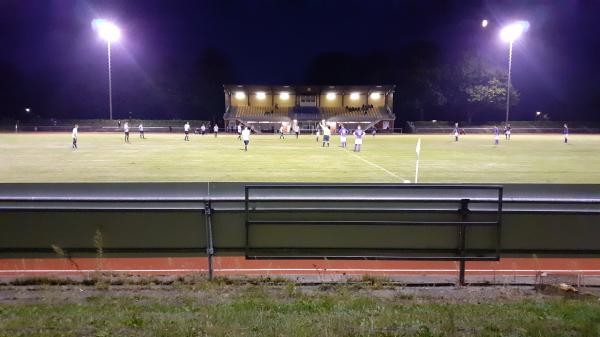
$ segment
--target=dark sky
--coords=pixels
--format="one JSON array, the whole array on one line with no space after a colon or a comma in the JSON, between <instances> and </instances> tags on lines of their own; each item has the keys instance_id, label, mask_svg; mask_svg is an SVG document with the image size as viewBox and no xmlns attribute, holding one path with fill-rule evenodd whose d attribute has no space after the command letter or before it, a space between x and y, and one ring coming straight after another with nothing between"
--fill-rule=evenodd
<instances>
[{"instance_id":1,"label":"dark sky","mask_svg":"<svg viewBox=\"0 0 600 337\"><path fill-rule=\"evenodd\" d=\"M299 0L281 1L185 1L129 0L107 1L41 0L1 0L0 5L0 62L2 98L0 105L3 117L22 106L28 106L44 116L67 117L97 117L105 114L107 109L106 47L89 25L94 18L101 17L113 20L122 28L123 38L113 49L113 85L116 115L124 116L131 110L135 117L213 116L216 108L198 109L180 96L192 95L203 86L192 84L194 74L202 75L212 70L197 70L202 55L224 60L221 65L229 75L222 82L233 80L239 83L274 84L307 84L310 65L320 54L338 52L357 57L371 53L389 54L400 61L406 46L415 43L428 43L441 49L441 58L449 60L465 50L475 50L493 63L503 67L507 64L508 46L498 38L498 29L515 18L530 21L531 28L514 46L513 83L521 92L521 103L513 109L515 118L529 118L537 110L549 112L554 119L599 119L600 87L596 84L600 76L600 1L553 0L539 1L382 1L372 0L352 1ZM347 69L349 79L356 84L366 83L364 72ZM480 22L485 18L491 22L486 29L481 29Z\"/></svg>"}]
</instances>

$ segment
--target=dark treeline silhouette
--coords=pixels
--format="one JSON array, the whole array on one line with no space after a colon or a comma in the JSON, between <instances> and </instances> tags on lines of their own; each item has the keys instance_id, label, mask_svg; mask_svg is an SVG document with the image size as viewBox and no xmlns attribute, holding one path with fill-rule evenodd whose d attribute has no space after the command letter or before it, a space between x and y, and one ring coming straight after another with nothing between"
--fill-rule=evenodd
<instances>
[{"instance_id":1,"label":"dark treeline silhouette","mask_svg":"<svg viewBox=\"0 0 600 337\"><path fill-rule=\"evenodd\" d=\"M506 70L489 62L471 49L456 55L445 54L436 44L425 42L416 42L408 45L398 51L384 51L356 54L337 52L326 52L318 55L309 63L306 83L347 85L358 84L375 85L380 84L395 84L396 88L394 111L398 117L398 124L406 120L466 120L474 122L486 121L492 119L502 119L506 97ZM513 106L519 103L519 93L513 82L511 99Z\"/></svg>"},{"instance_id":2,"label":"dark treeline silhouette","mask_svg":"<svg viewBox=\"0 0 600 337\"><path fill-rule=\"evenodd\" d=\"M304 83L320 85L364 85L395 84L396 88L394 112L399 116L398 121L438 119L482 121L492 119L501 119L505 97L506 75L503 69L491 65L474 52L467 51L456 57L448 57L433 43L420 42L407 45L398 51L381 51L354 53L337 51L320 53L308 62ZM113 71L113 100L115 108L114 118L204 119L220 122L224 110L223 83L239 83L232 60L225 52L215 48L207 48L199 51L190 64L175 58L159 60L154 67L145 67L137 74L122 75L117 67ZM6 107L3 115L21 119L40 117L53 118L76 117L107 118L108 102L107 89L102 82L93 84L85 82L80 74L65 76L61 73L66 69L56 69L54 75L32 80L26 79L9 64L0 63L4 79L2 83L2 97ZM87 77L98 76L101 80L105 75L101 69ZM30 104L37 108L26 114L23 107ZM513 103L518 105L518 90L514 91Z\"/></svg>"}]
</instances>

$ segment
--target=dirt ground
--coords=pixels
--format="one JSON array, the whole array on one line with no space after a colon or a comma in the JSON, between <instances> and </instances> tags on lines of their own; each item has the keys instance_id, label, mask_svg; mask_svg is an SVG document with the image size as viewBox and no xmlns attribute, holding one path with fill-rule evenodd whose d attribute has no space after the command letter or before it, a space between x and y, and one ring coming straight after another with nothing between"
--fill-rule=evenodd
<instances>
[{"instance_id":1,"label":"dirt ground","mask_svg":"<svg viewBox=\"0 0 600 337\"><path fill-rule=\"evenodd\" d=\"M547 286L542 289L537 289L532 286L466 286L462 287L446 286L429 286L409 287L400 285L359 283L348 284L297 285L291 284L265 284L258 285L262 290L268 292L273 298L284 297L291 287L297 292L309 295L343 292L378 298L408 300L418 303L507 303L525 300L541 300L554 297L585 298L596 297L600 301L600 287L579 288L577 293L564 291L552 286ZM139 297L157 299L165 303L174 304L181 298L196 298L205 303L219 303L226 302L227 298L258 286L252 283L220 284L199 283L197 284L174 284L166 285L154 284L132 285L0 285L0 304L74 303L84 303L95 297Z\"/></svg>"}]
</instances>

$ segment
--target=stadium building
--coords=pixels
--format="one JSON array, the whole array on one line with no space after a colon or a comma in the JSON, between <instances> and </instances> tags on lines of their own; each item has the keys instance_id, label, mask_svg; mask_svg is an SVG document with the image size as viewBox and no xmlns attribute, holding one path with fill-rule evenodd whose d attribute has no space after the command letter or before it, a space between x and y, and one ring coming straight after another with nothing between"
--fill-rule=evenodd
<instances>
[{"instance_id":1,"label":"stadium building","mask_svg":"<svg viewBox=\"0 0 600 337\"><path fill-rule=\"evenodd\" d=\"M225 110L224 119L227 128L232 129L240 123L248 126L256 132L261 132L278 130L282 124L288 133L296 124L303 130L314 130L320 121L325 120L327 124L334 127L338 124L342 123L348 127L353 128L360 124L365 130L374 127L381 130L392 130L395 117L393 113L393 99L395 86L391 85L356 86L313 86L309 85L295 86L228 85L224 85L225 103Z\"/></svg>"}]
</instances>

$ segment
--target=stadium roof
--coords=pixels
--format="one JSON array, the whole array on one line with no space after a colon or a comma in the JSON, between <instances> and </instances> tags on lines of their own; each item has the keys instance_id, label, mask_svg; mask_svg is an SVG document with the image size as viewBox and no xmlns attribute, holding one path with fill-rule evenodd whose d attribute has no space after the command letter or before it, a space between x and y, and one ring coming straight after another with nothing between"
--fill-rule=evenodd
<instances>
[{"instance_id":1,"label":"stadium roof","mask_svg":"<svg viewBox=\"0 0 600 337\"><path fill-rule=\"evenodd\" d=\"M288 91L293 94L305 94L303 95L319 94L329 92L344 93L357 92L361 93L380 92L386 94L389 92L394 90L395 86L393 85L277 85L273 86L263 85L224 85L224 89L230 94L237 91L252 92L257 92L262 91L267 93L272 92L277 92Z\"/></svg>"}]
</instances>

